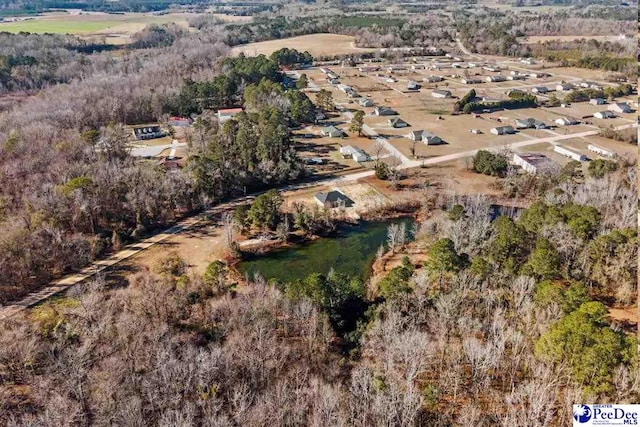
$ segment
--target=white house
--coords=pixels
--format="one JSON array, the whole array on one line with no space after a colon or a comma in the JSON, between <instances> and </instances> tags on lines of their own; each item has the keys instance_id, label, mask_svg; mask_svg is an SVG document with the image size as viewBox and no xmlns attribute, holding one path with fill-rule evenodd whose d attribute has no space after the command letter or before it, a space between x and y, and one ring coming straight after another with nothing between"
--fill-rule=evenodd
<instances>
[{"instance_id":1,"label":"white house","mask_svg":"<svg viewBox=\"0 0 640 427\"><path fill-rule=\"evenodd\" d=\"M332 138L336 138L344 136L343 135L343 131L333 126L322 127L321 132L322 136L324 136Z\"/></svg>"},{"instance_id":2,"label":"white house","mask_svg":"<svg viewBox=\"0 0 640 427\"><path fill-rule=\"evenodd\" d=\"M470 78L463 78L462 80L461 78L461 83L469 85L474 84L478 84L482 83L482 80L478 79Z\"/></svg>"},{"instance_id":3,"label":"white house","mask_svg":"<svg viewBox=\"0 0 640 427\"><path fill-rule=\"evenodd\" d=\"M222 109L217 111L217 116L220 122L223 122L233 117L243 111L242 108L231 108L229 109Z\"/></svg>"},{"instance_id":4,"label":"white house","mask_svg":"<svg viewBox=\"0 0 640 427\"><path fill-rule=\"evenodd\" d=\"M615 157L615 153L612 151L602 147L593 144L589 144L588 146L588 150L596 153L604 157L608 157L611 158Z\"/></svg>"},{"instance_id":5,"label":"white house","mask_svg":"<svg viewBox=\"0 0 640 427\"><path fill-rule=\"evenodd\" d=\"M562 126L566 126L578 124L576 120L565 117L562 118L559 118L555 120L555 123Z\"/></svg>"},{"instance_id":6,"label":"white house","mask_svg":"<svg viewBox=\"0 0 640 427\"><path fill-rule=\"evenodd\" d=\"M489 131L493 134L498 135L514 134L517 131L511 126L501 126L499 127L493 128Z\"/></svg>"},{"instance_id":7,"label":"white house","mask_svg":"<svg viewBox=\"0 0 640 427\"><path fill-rule=\"evenodd\" d=\"M602 111L594 113L594 117L600 119L607 119L614 118L616 117L614 113L611 111L607 111L609 110L605 111Z\"/></svg>"},{"instance_id":8,"label":"white house","mask_svg":"<svg viewBox=\"0 0 640 427\"><path fill-rule=\"evenodd\" d=\"M630 106L626 103L613 103L608 106L608 110L611 111L619 113L629 113L632 111Z\"/></svg>"},{"instance_id":9,"label":"white house","mask_svg":"<svg viewBox=\"0 0 640 427\"><path fill-rule=\"evenodd\" d=\"M569 91L574 89L574 87L572 84L568 83L563 83L565 84L560 84L556 86L556 90L559 91Z\"/></svg>"},{"instance_id":10,"label":"white house","mask_svg":"<svg viewBox=\"0 0 640 427\"><path fill-rule=\"evenodd\" d=\"M357 162L363 162L368 160L369 156L361 149L356 147L350 146L344 146L340 148L341 155L345 158L351 158Z\"/></svg>"},{"instance_id":11,"label":"white house","mask_svg":"<svg viewBox=\"0 0 640 427\"><path fill-rule=\"evenodd\" d=\"M548 87L544 86L537 86L533 88L532 88L531 92L533 93L540 94L544 94L550 92L550 90Z\"/></svg>"},{"instance_id":12,"label":"white house","mask_svg":"<svg viewBox=\"0 0 640 427\"><path fill-rule=\"evenodd\" d=\"M486 77L486 81L489 82L501 82L506 81L506 77L504 75L498 74L499 75L494 75Z\"/></svg>"},{"instance_id":13,"label":"white house","mask_svg":"<svg viewBox=\"0 0 640 427\"><path fill-rule=\"evenodd\" d=\"M593 105L604 105L606 102L607 101L603 98L593 98L589 100L589 103Z\"/></svg>"},{"instance_id":14,"label":"white house","mask_svg":"<svg viewBox=\"0 0 640 427\"><path fill-rule=\"evenodd\" d=\"M432 91L431 95L433 96L431 97L442 99L447 98L451 98L452 94L451 91L438 89L433 91Z\"/></svg>"},{"instance_id":15,"label":"white house","mask_svg":"<svg viewBox=\"0 0 640 427\"><path fill-rule=\"evenodd\" d=\"M519 166L528 173L535 174L543 172L550 172L558 168L557 164L543 154L539 153L514 153L512 160L512 164Z\"/></svg>"},{"instance_id":16,"label":"white house","mask_svg":"<svg viewBox=\"0 0 640 427\"><path fill-rule=\"evenodd\" d=\"M432 75L423 78L423 81L429 83L436 83L441 82L445 79L442 76Z\"/></svg>"},{"instance_id":17,"label":"white house","mask_svg":"<svg viewBox=\"0 0 640 427\"><path fill-rule=\"evenodd\" d=\"M582 162L587 160L586 156L566 148L560 145L555 145L554 147L554 151L565 156L577 161L581 161Z\"/></svg>"}]
</instances>

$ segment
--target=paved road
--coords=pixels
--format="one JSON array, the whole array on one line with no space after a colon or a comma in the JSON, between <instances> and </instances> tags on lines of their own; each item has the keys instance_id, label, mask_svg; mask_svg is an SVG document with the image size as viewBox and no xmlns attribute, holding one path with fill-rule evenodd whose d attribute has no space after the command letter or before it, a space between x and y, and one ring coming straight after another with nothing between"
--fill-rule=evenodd
<instances>
[{"instance_id":1,"label":"paved road","mask_svg":"<svg viewBox=\"0 0 640 427\"><path fill-rule=\"evenodd\" d=\"M0 320L13 316L28 308L56 295L127 259L172 236L188 230L203 220L204 215L197 215L183 220L155 235L129 246L105 259L96 261L79 272L62 278L53 282L47 287L32 293L20 301L0 307ZM356 180L374 175L374 170L368 170L339 177L300 183L285 186L280 188L281 191L291 191L318 185L337 184ZM587 131L563 135L555 135L545 138L534 138L503 145L501 148L516 148L543 143L550 143L554 145L563 140L591 136L598 134L598 130ZM397 168L405 169L441 163L468 157L475 155L478 150L472 150L429 158L404 162ZM255 195L240 198L230 202L219 205L206 211L207 215L216 214L251 200ZM637 127L636 123L615 127L616 130Z\"/></svg>"}]
</instances>

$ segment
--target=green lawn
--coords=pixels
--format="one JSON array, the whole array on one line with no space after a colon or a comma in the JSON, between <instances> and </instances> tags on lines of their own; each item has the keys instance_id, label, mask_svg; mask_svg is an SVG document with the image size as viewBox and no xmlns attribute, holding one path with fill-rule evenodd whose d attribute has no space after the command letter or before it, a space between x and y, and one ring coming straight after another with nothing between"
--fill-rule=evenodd
<instances>
[{"instance_id":1,"label":"green lawn","mask_svg":"<svg viewBox=\"0 0 640 427\"><path fill-rule=\"evenodd\" d=\"M12 33L25 32L37 33L76 34L97 32L123 23L123 21L106 19L102 21L58 20L47 20L36 19L16 22L0 23L0 31L4 31Z\"/></svg>"}]
</instances>

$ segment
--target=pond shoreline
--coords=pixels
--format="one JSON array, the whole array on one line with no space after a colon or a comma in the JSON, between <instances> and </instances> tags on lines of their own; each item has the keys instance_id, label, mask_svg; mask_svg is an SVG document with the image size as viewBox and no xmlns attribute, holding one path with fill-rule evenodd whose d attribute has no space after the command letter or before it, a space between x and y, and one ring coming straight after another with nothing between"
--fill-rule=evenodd
<instances>
[{"instance_id":1,"label":"pond shoreline","mask_svg":"<svg viewBox=\"0 0 640 427\"><path fill-rule=\"evenodd\" d=\"M336 223L336 231L326 235L313 235L305 236L297 235L298 239L291 239L286 242L279 240L267 240L256 246L252 245L249 250L242 248L243 256L229 262L229 266L236 278L246 282L253 266L269 266L275 264L282 263L291 269L292 273L291 279L299 278L300 271L305 269L306 261L300 261L300 257L307 256L311 258L308 263L309 273L318 272L325 274L329 271L313 271L314 265L318 268L327 263L336 262L336 269L352 268L357 274L369 278L373 273L372 267L375 260L375 254L380 245L386 245L386 236L388 224L406 221L413 223L416 219L416 212L388 212L383 216L376 215L356 221L340 221ZM325 246L319 253L315 253L315 245ZM256 267L256 271L251 274L262 272ZM339 252L348 248L348 253ZM303 251L304 255L297 255ZM353 248L348 245L353 244Z\"/></svg>"}]
</instances>

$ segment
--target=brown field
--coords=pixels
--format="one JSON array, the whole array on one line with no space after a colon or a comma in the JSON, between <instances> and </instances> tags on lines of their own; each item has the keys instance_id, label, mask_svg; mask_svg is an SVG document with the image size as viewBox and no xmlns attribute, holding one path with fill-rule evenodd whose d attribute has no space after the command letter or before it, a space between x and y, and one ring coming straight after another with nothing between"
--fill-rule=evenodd
<instances>
[{"instance_id":1,"label":"brown field","mask_svg":"<svg viewBox=\"0 0 640 427\"><path fill-rule=\"evenodd\" d=\"M261 54L268 55L275 51L285 47L302 51L307 51L315 56L332 55L354 53L371 51L375 51L376 49L359 48L354 46L354 37L350 36L334 34L313 34L303 36L252 43L235 47L231 50L232 56L241 53L252 56Z\"/></svg>"}]
</instances>

